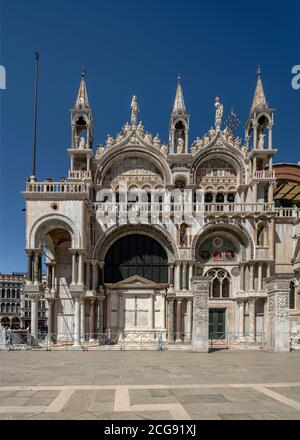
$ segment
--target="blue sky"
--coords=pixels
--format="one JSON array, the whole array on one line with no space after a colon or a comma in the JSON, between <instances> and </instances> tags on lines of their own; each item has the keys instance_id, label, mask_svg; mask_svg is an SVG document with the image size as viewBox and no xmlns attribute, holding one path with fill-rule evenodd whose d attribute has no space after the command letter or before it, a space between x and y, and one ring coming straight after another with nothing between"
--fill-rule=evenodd
<instances>
[{"instance_id":1,"label":"blue sky","mask_svg":"<svg viewBox=\"0 0 300 440\"><path fill-rule=\"evenodd\" d=\"M268 103L276 109L274 135L274 146L279 149L275 162L296 162L300 160L299 148L300 90L296 91L291 88L292 66L300 63L299 46L300 33L299 0L273 1L233 1L123 0L42 0L1 0L1 64L5 66L7 73L7 90L0 90L1 108L1 151L0 272L26 271L25 244L25 202L21 194L26 178L30 176L33 126L34 51L40 50L40 77L37 170L39 180L49 177L56 179L67 174L69 163L67 151L70 141L70 109L74 104L80 80L81 65L85 65L89 99L95 121L95 141L103 142L108 133L115 135L130 116L130 102L133 94L137 94L140 107L139 118L153 134L159 133L162 140L167 142L169 116L175 93L177 73L181 74L185 102L191 117L190 141L204 134L214 123L214 96L221 96L225 117L233 106L241 122L238 135L242 136L254 92L257 64L261 65L263 82Z\"/></svg>"}]
</instances>

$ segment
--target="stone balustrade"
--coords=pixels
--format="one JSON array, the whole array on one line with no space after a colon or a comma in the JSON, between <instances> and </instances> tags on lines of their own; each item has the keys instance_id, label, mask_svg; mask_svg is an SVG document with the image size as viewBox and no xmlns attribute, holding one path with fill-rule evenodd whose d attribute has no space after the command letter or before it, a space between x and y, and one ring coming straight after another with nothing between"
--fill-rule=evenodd
<instances>
[{"instance_id":1,"label":"stone balustrade","mask_svg":"<svg viewBox=\"0 0 300 440\"><path fill-rule=\"evenodd\" d=\"M70 179L77 179L90 178L92 177L91 172L91 170L77 170L73 171L69 170L68 177Z\"/></svg>"},{"instance_id":2,"label":"stone balustrade","mask_svg":"<svg viewBox=\"0 0 300 440\"><path fill-rule=\"evenodd\" d=\"M256 179L275 179L275 170L269 171L271 170L259 170L255 172L253 178Z\"/></svg>"},{"instance_id":3,"label":"stone balustrade","mask_svg":"<svg viewBox=\"0 0 300 440\"><path fill-rule=\"evenodd\" d=\"M58 182L28 182L26 185L26 193L86 193L86 188L85 184L81 183Z\"/></svg>"},{"instance_id":4,"label":"stone balustrade","mask_svg":"<svg viewBox=\"0 0 300 440\"><path fill-rule=\"evenodd\" d=\"M94 204L94 208L99 215L106 216L112 214L118 215L127 214L135 214L139 216L143 216L161 217L165 215L172 217L177 215L194 217L198 215L207 217L212 216L225 214L232 215L239 214L243 215L267 213L273 214L276 217L282 217L290 219L300 219L300 208L275 208L274 203L228 203L218 204L214 203L196 204L186 204L182 206L178 204L152 203L110 203L96 202Z\"/></svg>"}]
</instances>

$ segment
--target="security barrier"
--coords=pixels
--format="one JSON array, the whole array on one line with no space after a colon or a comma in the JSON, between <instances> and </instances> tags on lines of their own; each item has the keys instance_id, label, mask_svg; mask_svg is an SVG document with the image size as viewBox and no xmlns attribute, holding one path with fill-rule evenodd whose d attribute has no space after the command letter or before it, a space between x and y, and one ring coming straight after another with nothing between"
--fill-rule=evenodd
<instances>
[{"instance_id":1,"label":"security barrier","mask_svg":"<svg viewBox=\"0 0 300 440\"><path fill-rule=\"evenodd\" d=\"M0 333L0 349L11 350L72 350L77 349L85 351L94 350L110 350L127 351L134 350L143 351L188 350L192 350L192 333L181 333L162 331L128 331L116 333L109 332L101 333L86 333L78 335L67 333L55 333L49 334L45 332L39 333L37 339L29 332L25 330L2 330ZM267 342L264 333L212 332L208 338L208 347L211 351L221 349L266 349ZM291 338L291 348L293 348L292 344L295 344L295 338Z\"/></svg>"}]
</instances>

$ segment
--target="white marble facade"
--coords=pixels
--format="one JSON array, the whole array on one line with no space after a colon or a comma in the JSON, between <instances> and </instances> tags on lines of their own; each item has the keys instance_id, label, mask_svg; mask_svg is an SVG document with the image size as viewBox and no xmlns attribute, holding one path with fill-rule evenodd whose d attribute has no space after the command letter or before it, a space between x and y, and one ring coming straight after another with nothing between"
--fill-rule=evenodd
<instances>
[{"instance_id":1,"label":"white marble facade","mask_svg":"<svg viewBox=\"0 0 300 440\"><path fill-rule=\"evenodd\" d=\"M264 337L269 349L288 350L287 328L292 331L300 330L299 276L300 270L299 209L275 207L273 194L277 183L272 161L277 151L273 146L272 130L274 122L274 110L267 105L259 73L244 140L236 137L233 120L229 126L222 122L223 106L217 97L214 124L204 136L189 144L189 115L185 106L180 79L170 120L168 145L146 130L138 118L137 98L133 99L131 119L114 138L109 135L105 143L94 148L92 111L88 102L85 79L83 74L75 107L71 110L72 142L68 150L70 165L67 180L38 182L32 175L23 194L26 200L26 250L28 257L28 273L25 291L33 298L44 296L49 302L48 331L60 340L69 339L77 346L82 339L97 339L97 335L105 333L123 338L134 332L161 333L172 341L191 341L193 331L201 336L192 342L201 352L206 334L227 333L242 341L245 336ZM185 202L189 215L180 223L174 225L174 219ZM40 282L43 263L48 267L48 287L43 289ZM125 183L131 192L124 203L119 189ZM129 247L127 260L122 261L121 241ZM196 229L193 220L200 210L202 225ZM32 312L32 334L38 332L35 317ZM138 209L141 216L139 222L130 221ZM137 236L134 251L130 244L129 236ZM196 310L198 302L203 305L203 313ZM195 320L205 327L200 331ZM164 216L169 217L169 223L163 222ZM195 301L198 287L200 297ZM138 190L144 190L141 197Z\"/></svg>"}]
</instances>

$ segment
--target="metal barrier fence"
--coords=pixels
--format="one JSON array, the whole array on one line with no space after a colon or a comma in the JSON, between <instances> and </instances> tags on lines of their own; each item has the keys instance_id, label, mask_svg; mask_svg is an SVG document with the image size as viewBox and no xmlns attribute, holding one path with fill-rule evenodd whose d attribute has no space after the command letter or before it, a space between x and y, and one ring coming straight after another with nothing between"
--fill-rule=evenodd
<instances>
[{"instance_id":1,"label":"metal barrier fence","mask_svg":"<svg viewBox=\"0 0 300 440\"><path fill-rule=\"evenodd\" d=\"M25 330L0 331L0 349L13 350L67 350L82 349L83 351L94 350L117 350L121 351L136 350L140 351L147 350L161 351L168 350L191 350L192 333L181 333L162 331L127 331L116 333L107 332L105 333L88 333L77 335L69 333L54 333L50 335L47 333L39 333L38 338L34 338L32 334ZM214 332L209 334L208 345L210 350L242 348L249 349L266 349L265 333Z\"/></svg>"}]
</instances>

